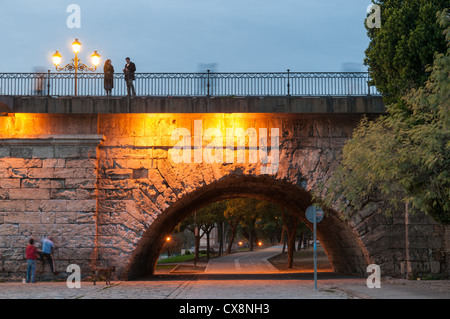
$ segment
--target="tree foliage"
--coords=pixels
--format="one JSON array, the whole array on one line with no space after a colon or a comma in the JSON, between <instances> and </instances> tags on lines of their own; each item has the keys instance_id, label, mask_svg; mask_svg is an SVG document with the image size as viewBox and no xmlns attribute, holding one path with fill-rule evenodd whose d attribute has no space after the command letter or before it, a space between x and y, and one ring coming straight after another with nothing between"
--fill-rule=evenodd
<instances>
[{"instance_id":1,"label":"tree foliage","mask_svg":"<svg viewBox=\"0 0 450 319\"><path fill-rule=\"evenodd\" d=\"M366 50L365 64L368 65L373 83L384 97L387 103L399 102L404 95L411 89L420 87L424 84L430 75L425 66L432 65L435 53L446 53L446 42L442 35L443 27L436 20L436 12L441 11L449 7L449 0L372 0L373 3L379 5L381 9L381 28L366 29L371 42Z\"/></svg>"},{"instance_id":2,"label":"tree foliage","mask_svg":"<svg viewBox=\"0 0 450 319\"><path fill-rule=\"evenodd\" d=\"M273 244L281 241L281 235L283 226L283 222L281 218L281 207L274 203L269 201L262 201L257 204L256 208L259 213L258 218L256 222L257 228L261 238L262 238Z\"/></svg>"},{"instance_id":3,"label":"tree foliage","mask_svg":"<svg viewBox=\"0 0 450 319\"><path fill-rule=\"evenodd\" d=\"M445 54L436 54L433 66L426 69L430 76L424 86L410 91L399 103L388 106L388 114L371 121L364 119L355 131L353 136L344 147L341 163L333 177L326 184L326 199L328 206L337 201L341 203L340 209L358 209L375 197L392 204L394 209L406 202L415 210L424 212L440 223L450 224L450 148L449 127L450 93L450 47ZM444 39L448 42L450 38L450 27L448 11L444 10L439 16L439 21L444 30ZM397 107L400 102L402 107Z\"/></svg>"}]
</instances>

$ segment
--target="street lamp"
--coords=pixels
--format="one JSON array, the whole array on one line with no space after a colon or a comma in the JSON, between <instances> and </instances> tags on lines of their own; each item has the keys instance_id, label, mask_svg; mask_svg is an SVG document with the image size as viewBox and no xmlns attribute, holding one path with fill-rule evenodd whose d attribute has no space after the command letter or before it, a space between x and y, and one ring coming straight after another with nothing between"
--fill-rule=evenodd
<instances>
[{"instance_id":1,"label":"street lamp","mask_svg":"<svg viewBox=\"0 0 450 319\"><path fill-rule=\"evenodd\" d=\"M71 71L75 70L75 97L77 94L77 75L78 71L90 71L94 72L97 68L100 63L100 55L95 51L91 56L92 62L94 66L90 67L85 64L81 63L80 59L78 59L78 54L81 49L81 43L76 38L72 45L72 49L75 54L75 58L68 64L62 67L59 67L62 57L58 50L53 56L53 62L57 71L61 71L66 70Z\"/></svg>"},{"instance_id":2,"label":"street lamp","mask_svg":"<svg viewBox=\"0 0 450 319\"><path fill-rule=\"evenodd\" d=\"M167 254L169 258L171 256L170 249L171 248L170 245L171 237L169 236L166 237L167 249Z\"/></svg>"}]
</instances>

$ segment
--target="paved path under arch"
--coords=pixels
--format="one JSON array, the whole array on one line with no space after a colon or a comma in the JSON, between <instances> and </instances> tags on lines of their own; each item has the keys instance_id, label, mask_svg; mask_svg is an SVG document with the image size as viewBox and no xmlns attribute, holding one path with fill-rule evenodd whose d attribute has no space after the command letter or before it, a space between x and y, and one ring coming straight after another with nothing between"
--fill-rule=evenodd
<instances>
[{"instance_id":1,"label":"paved path under arch","mask_svg":"<svg viewBox=\"0 0 450 319\"><path fill-rule=\"evenodd\" d=\"M205 274L233 274L240 273L244 274L265 273L279 273L278 269L271 264L268 259L282 253L282 245L278 245L259 250L234 253L218 258L211 259L208 264L205 270Z\"/></svg>"}]
</instances>

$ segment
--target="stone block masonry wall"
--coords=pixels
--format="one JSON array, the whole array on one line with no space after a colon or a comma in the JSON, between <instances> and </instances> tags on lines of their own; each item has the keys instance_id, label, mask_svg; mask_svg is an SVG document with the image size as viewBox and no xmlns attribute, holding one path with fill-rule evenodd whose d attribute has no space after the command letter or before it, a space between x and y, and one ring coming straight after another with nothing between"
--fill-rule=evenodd
<instances>
[{"instance_id":1,"label":"stone block masonry wall","mask_svg":"<svg viewBox=\"0 0 450 319\"><path fill-rule=\"evenodd\" d=\"M353 114L166 114L17 114L0 117L0 279L16 280L24 277L26 268L25 248L30 237L34 236L40 248L40 238L53 235L57 247L54 256L61 279L67 278L66 267L73 263L81 266L83 276L90 275L94 266L116 266L116 275L121 279L131 279L151 274L165 242L165 236L171 233L179 222L199 208L213 201L241 196L248 196L275 201L306 222L304 212L311 203L311 193L334 172L343 146L350 136L361 116ZM348 220L342 220L339 212L330 210L318 227L318 237L336 271L364 275L368 264L375 263L381 266L383 275L402 276L407 266L416 274L441 274L449 271L449 226L440 226L421 216L411 217L408 226L410 259L406 260L405 219L403 214L388 217L382 214L382 207L374 203L357 212ZM246 144L245 162L210 163L206 162L175 163L169 153L177 141L171 139L174 129L186 129L195 142L195 122L202 119L201 136L210 128L217 128L223 132L229 128L279 129L279 168L276 173L266 174L261 173L261 161L252 164L248 159L250 146ZM38 263L38 280L53 278L47 264ZM203 151L211 140L200 138Z\"/></svg>"},{"instance_id":2,"label":"stone block masonry wall","mask_svg":"<svg viewBox=\"0 0 450 319\"><path fill-rule=\"evenodd\" d=\"M97 146L103 140L101 135L39 135L37 136L25 136L0 140L0 278L17 279L25 276L26 271L25 248L30 238L34 238L39 250L42 246L40 242L43 237L53 236L56 247L54 257L56 269L65 278L68 264L79 264L84 275L91 272L90 268L96 260L96 223L97 201ZM37 280L53 278L48 263L37 262Z\"/></svg>"},{"instance_id":3,"label":"stone block masonry wall","mask_svg":"<svg viewBox=\"0 0 450 319\"><path fill-rule=\"evenodd\" d=\"M377 264L381 267L382 275L387 275L405 278L409 277L414 278L426 276L449 276L448 251L445 247L445 235L450 226L441 225L435 222L428 216L423 213L408 214L408 225L405 227L405 212L400 210L389 216L383 215L384 206L382 202L371 202L350 217L349 223L358 233L371 258L371 262Z\"/></svg>"}]
</instances>

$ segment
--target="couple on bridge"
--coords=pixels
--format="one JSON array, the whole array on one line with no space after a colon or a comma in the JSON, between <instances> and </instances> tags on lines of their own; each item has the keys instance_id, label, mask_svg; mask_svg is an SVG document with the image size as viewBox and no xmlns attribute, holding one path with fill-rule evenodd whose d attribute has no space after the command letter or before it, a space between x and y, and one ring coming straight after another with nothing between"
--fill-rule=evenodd
<instances>
[{"instance_id":1,"label":"couple on bridge","mask_svg":"<svg viewBox=\"0 0 450 319\"><path fill-rule=\"evenodd\" d=\"M126 57L126 63L123 71L125 75L125 80L127 87L127 93L130 98L131 95L136 96L134 84L136 67L134 63L130 59L129 57ZM114 68L111 63L111 59L105 60L104 69L104 87L107 95L111 95L112 88L115 86L113 85L114 79Z\"/></svg>"}]
</instances>

